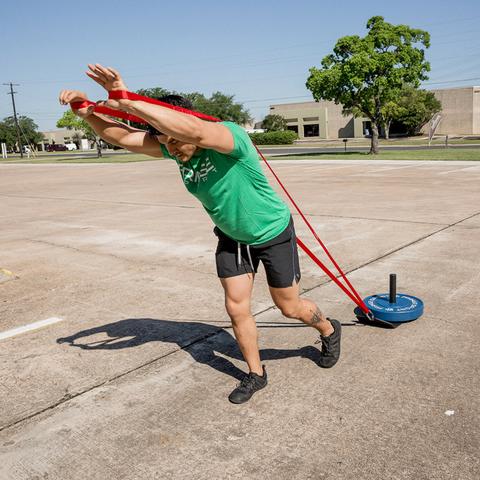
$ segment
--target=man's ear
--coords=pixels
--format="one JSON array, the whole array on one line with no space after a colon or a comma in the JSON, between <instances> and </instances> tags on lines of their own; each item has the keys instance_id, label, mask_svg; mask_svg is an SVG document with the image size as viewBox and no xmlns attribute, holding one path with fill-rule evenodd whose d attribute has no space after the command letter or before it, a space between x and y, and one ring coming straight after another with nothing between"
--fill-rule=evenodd
<instances>
[{"instance_id":1,"label":"man's ear","mask_svg":"<svg viewBox=\"0 0 480 480\"><path fill-rule=\"evenodd\" d=\"M163 135L157 135L156 137L160 144L166 145L168 142L168 135L167 135L161 134Z\"/></svg>"}]
</instances>

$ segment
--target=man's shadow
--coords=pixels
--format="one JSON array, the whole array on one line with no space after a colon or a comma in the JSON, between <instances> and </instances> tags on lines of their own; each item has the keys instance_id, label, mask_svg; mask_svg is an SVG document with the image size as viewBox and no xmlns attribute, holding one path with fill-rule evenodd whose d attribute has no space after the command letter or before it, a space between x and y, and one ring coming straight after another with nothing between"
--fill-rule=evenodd
<instances>
[{"instance_id":1,"label":"man's shadow","mask_svg":"<svg viewBox=\"0 0 480 480\"><path fill-rule=\"evenodd\" d=\"M68 343L72 346L86 350L116 350L135 347L152 341L175 343L182 349L190 354L197 362L208 365L223 373L241 380L245 374L224 356L243 361L243 357L233 336L224 329L214 325L192 321L174 321L145 318L137 319L126 319L81 331L71 336L57 339L57 343ZM298 357L306 358L317 364L320 357L320 351L311 345L296 349L264 349L260 351L262 361ZM280 328L305 327L301 324L281 324L267 325L257 324L257 328ZM99 334L101 339L88 338Z\"/></svg>"}]
</instances>

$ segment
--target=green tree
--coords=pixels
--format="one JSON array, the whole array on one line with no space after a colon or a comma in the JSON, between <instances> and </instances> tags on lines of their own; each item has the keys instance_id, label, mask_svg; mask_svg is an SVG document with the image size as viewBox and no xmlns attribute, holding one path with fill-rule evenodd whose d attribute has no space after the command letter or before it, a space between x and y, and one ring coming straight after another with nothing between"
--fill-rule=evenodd
<instances>
[{"instance_id":1,"label":"green tree","mask_svg":"<svg viewBox=\"0 0 480 480\"><path fill-rule=\"evenodd\" d=\"M38 130L37 124L30 118L26 116L17 116L22 143L25 145L32 145L35 149L37 144L43 142L43 135ZM17 132L13 115L5 118L0 124L0 142L4 142L9 149L15 149L17 147Z\"/></svg>"},{"instance_id":2,"label":"green tree","mask_svg":"<svg viewBox=\"0 0 480 480\"><path fill-rule=\"evenodd\" d=\"M0 143L6 143L8 150L12 150L16 148L17 140L17 136L15 128L12 129L5 121L5 118L4 121L0 122Z\"/></svg>"},{"instance_id":3,"label":"green tree","mask_svg":"<svg viewBox=\"0 0 480 480\"><path fill-rule=\"evenodd\" d=\"M195 93L193 97L188 97L191 99L195 109L201 112L218 118L224 121L231 121L241 125L251 122L252 119L247 109L246 111L241 103L234 103L234 96L222 93L217 91L213 93L211 97L207 98L201 94Z\"/></svg>"},{"instance_id":4,"label":"green tree","mask_svg":"<svg viewBox=\"0 0 480 480\"><path fill-rule=\"evenodd\" d=\"M442 105L432 92L407 86L404 90L401 97L398 102L398 109L393 119L405 125L408 135L415 135L419 134L423 126L432 119L434 115L442 110Z\"/></svg>"},{"instance_id":5,"label":"green tree","mask_svg":"<svg viewBox=\"0 0 480 480\"><path fill-rule=\"evenodd\" d=\"M192 102L194 110L213 116L225 121L231 121L243 125L252 121L250 114L241 103L235 103L233 95L225 94L221 92L214 92L210 98L198 92L185 93L173 91L169 91L159 86L154 88L140 89L135 93L157 99L168 94L175 94L183 96L187 98Z\"/></svg>"},{"instance_id":6,"label":"green tree","mask_svg":"<svg viewBox=\"0 0 480 480\"><path fill-rule=\"evenodd\" d=\"M101 146L100 139L90 125L83 119L78 116L71 110L66 110L63 115L56 123L57 128L66 128L69 130L74 130L83 132L83 135L89 140L94 142L97 148L97 157L101 157Z\"/></svg>"},{"instance_id":7,"label":"green tree","mask_svg":"<svg viewBox=\"0 0 480 480\"><path fill-rule=\"evenodd\" d=\"M393 25L386 22L382 16L376 16L369 19L367 23L368 32L364 38L356 35L343 37L338 40L331 54L322 59L320 70L312 66L306 86L312 93L315 100L331 100L343 105L345 113L351 112L358 116L364 116L370 119L372 126L372 136L370 153L375 154L379 151L378 142L379 132L384 122L385 107L391 102L397 103L403 87L407 84L417 88L421 81L428 79L427 73L430 69L430 65L425 59L425 48L430 47L430 36L428 32L403 25Z\"/></svg>"},{"instance_id":8,"label":"green tree","mask_svg":"<svg viewBox=\"0 0 480 480\"><path fill-rule=\"evenodd\" d=\"M287 123L284 117L280 115L272 114L268 114L262 122L262 128L267 131L283 131L287 130Z\"/></svg>"},{"instance_id":9,"label":"green tree","mask_svg":"<svg viewBox=\"0 0 480 480\"><path fill-rule=\"evenodd\" d=\"M140 95L158 99L169 94L175 93L176 92L172 92L160 87L155 87L153 88L140 89L135 92Z\"/></svg>"}]
</instances>

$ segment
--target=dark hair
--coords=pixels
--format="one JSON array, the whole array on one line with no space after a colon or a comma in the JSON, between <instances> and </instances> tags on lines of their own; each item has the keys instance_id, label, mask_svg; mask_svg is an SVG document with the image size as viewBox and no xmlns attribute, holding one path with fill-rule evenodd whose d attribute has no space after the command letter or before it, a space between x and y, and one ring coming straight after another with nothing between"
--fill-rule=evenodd
<instances>
[{"instance_id":1,"label":"dark hair","mask_svg":"<svg viewBox=\"0 0 480 480\"><path fill-rule=\"evenodd\" d=\"M167 103L171 105L191 110L193 109L193 105L191 101L187 98L180 95L172 94L168 94L170 95L166 95L159 97L151 97L162 102ZM162 132L159 132L156 128L149 124L148 123L147 128L150 135L162 135Z\"/></svg>"}]
</instances>

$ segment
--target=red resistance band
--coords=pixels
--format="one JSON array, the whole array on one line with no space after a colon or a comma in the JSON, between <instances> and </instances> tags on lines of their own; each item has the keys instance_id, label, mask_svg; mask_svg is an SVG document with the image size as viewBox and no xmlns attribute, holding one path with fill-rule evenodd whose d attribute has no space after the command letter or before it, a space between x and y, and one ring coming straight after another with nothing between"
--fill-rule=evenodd
<instances>
[{"instance_id":1,"label":"red resistance band","mask_svg":"<svg viewBox=\"0 0 480 480\"><path fill-rule=\"evenodd\" d=\"M342 283L334 273L330 271L312 251L297 237L297 243L302 249L323 271L331 280L339 286L342 290L367 316L371 315L370 311L356 290L350 282L343 271L334 259L327 248L303 213L278 177L257 146L255 145L256 150L271 172L313 235L337 270L341 277L346 283L349 289ZM127 99L135 101L144 101L144 102L157 105L183 113L195 116L201 119L210 121L219 122L220 119L198 112L176 106L154 99L123 90L109 91L109 99ZM95 112L144 124L148 124L145 120L121 111L98 105L90 101L73 102L69 105L75 110L93 105Z\"/></svg>"}]
</instances>

